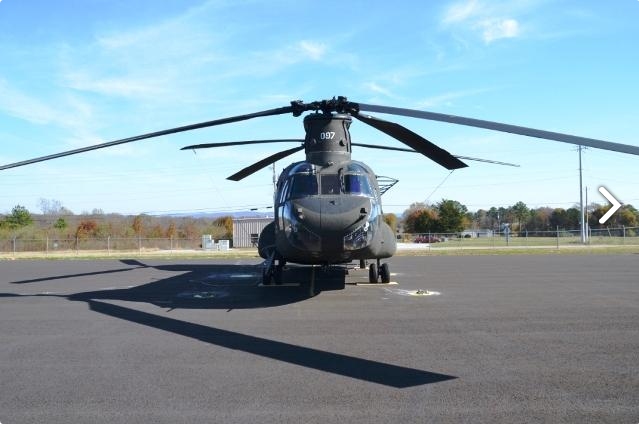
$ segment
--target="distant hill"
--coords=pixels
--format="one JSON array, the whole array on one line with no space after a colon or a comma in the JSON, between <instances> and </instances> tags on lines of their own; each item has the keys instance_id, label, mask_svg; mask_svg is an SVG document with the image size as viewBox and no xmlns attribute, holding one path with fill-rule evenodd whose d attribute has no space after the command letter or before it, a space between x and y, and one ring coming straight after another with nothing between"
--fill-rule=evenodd
<instances>
[{"instance_id":1,"label":"distant hill","mask_svg":"<svg viewBox=\"0 0 639 424\"><path fill-rule=\"evenodd\" d=\"M191 213L171 214L170 217L189 217L199 219L201 218L206 219L215 219L226 216L230 216L235 219L244 218L273 218L273 213L268 211L236 211L234 212L197 212ZM154 215L157 216L164 216L162 215Z\"/></svg>"}]
</instances>

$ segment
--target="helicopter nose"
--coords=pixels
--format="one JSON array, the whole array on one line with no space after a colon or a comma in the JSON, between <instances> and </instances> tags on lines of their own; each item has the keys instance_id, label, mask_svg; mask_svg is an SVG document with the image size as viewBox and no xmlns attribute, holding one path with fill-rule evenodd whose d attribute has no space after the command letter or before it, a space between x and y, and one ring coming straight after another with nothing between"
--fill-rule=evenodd
<instances>
[{"instance_id":1,"label":"helicopter nose","mask_svg":"<svg viewBox=\"0 0 639 424\"><path fill-rule=\"evenodd\" d=\"M370 211L371 202L367 197L357 196L337 196L335 197L322 199L321 206L321 230L323 234L330 234L338 237L342 237L347 233L352 231L353 227L366 221Z\"/></svg>"}]
</instances>

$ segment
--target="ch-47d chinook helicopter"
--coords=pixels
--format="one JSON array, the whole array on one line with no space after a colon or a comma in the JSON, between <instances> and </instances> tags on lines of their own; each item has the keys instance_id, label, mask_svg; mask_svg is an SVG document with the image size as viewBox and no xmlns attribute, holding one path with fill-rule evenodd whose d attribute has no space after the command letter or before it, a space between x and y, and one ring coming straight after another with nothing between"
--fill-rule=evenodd
<instances>
[{"instance_id":1,"label":"ch-47d chinook helicopter","mask_svg":"<svg viewBox=\"0 0 639 424\"><path fill-rule=\"evenodd\" d=\"M275 220L265 227L259 237L258 252L265 260L263 284L278 284L285 263L328 265L359 260L362 267L365 260L373 260L369 268L369 281L387 283L391 280L388 264L379 262L394 255L396 248L394 232L384 221L382 216L380 187L375 174L366 164L350 159L353 146L420 153L449 170L467 167L461 159L512 165L507 163L453 155L403 126L362 113L364 111L391 114L470 126L631 154L639 155L639 147L495 122L409 109L349 102L344 96L310 103L295 100L288 106L149 133L0 166L2 170L135 141L255 118L292 113L296 118L307 112L312 112L304 117L305 139L237 141L186 146L182 150L251 144L293 142L301 145L275 154L253 164L230 176L229 180L238 181L275 162L301 150L305 150L306 160L289 165L280 174L274 199ZM353 143L348 130L353 118L367 124L407 145L410 149Z\"/></svg>"}]
</instances>

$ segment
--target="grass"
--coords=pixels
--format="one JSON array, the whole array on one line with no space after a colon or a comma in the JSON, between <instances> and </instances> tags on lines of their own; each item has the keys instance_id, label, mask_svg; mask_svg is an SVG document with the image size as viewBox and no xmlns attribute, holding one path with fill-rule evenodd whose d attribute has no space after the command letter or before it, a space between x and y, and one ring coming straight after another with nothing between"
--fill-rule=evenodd
<instances>
[{"instance_id":1,"label":"grass","mask_svg":"<svg viewBox=\"0 0 639 424\"><path fill-rule=\"evenodd\" d=\"M502 247L490 248L486 247L446 248L438 248L415 250L408 249L398 251L397 256L459 256L482 255L572 255L607 254L639 254L639 246L610 246L600 245L594 246L574 246L568 247L564 246L559 248L547 246L529 247Z\"/></svg>"},{"instance_id":2,"label":"grass","mask_svg":"<svg viewBox=\"0 0 639 424\"><path fill-rule=\"evenodd\" d=\"M120 259L135 258L170 259L178 258L187 259L227 259L250 258L259 258L256 249L232 249L228 251L181 250L175 250L171 251L163 250L146 250L125 250L108 252L103 250L98 250L76 251L70 250L51 252L26 252L6 253L0 253L0 260L33 259L68 260Z\"/></svg>"}]
</instances>

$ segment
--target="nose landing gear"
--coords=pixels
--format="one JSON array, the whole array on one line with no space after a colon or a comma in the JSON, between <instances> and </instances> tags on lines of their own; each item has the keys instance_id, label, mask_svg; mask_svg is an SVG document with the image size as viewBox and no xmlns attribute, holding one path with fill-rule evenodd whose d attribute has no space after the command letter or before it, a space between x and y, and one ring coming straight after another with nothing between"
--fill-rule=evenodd
<instances>
[{"instance_id":1,"label":"nose landing gear","mask_svg":"<svg viewBox=\"0 0 639 424\"><path fill-rule=\"evenodd\" d=\"M371 263L369 267L369 282L372 284L376 284L380 282L383 284L390 284L390 272L388 263L380 264L380 259L376 259L376 263Z\"/></svg>"}]
</instances>

